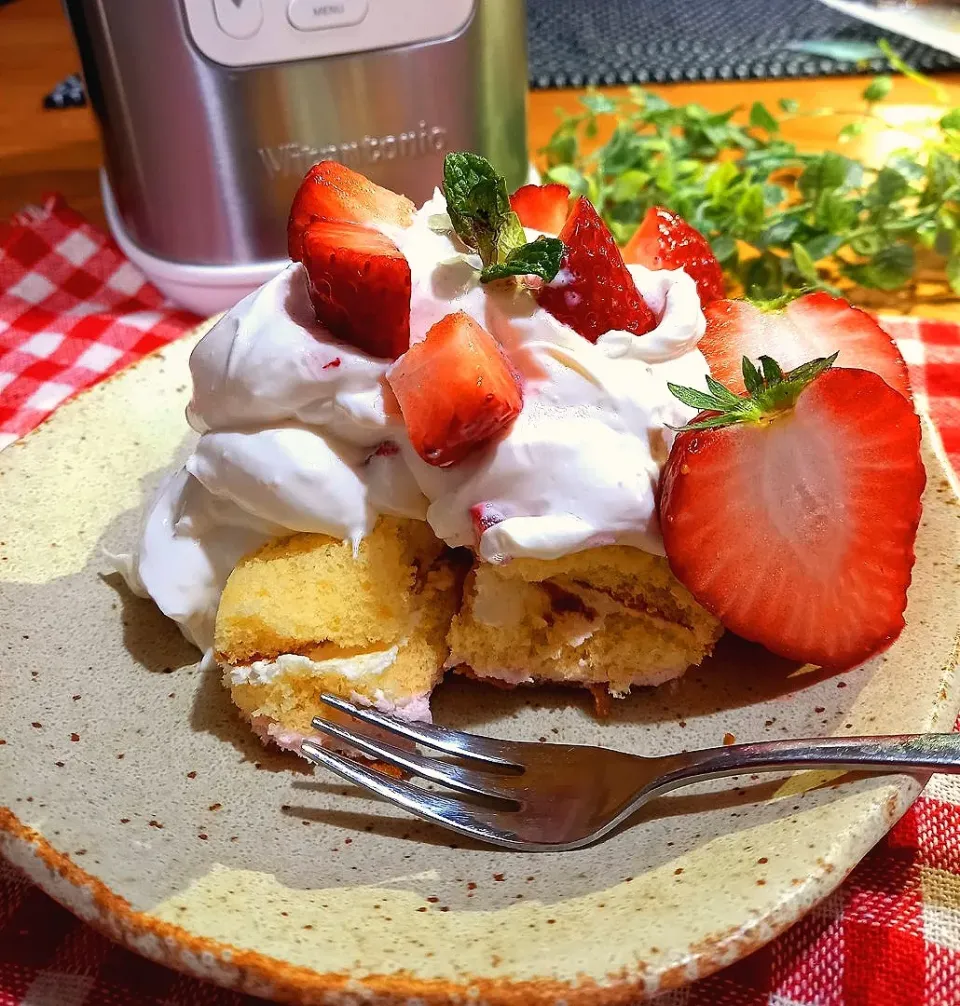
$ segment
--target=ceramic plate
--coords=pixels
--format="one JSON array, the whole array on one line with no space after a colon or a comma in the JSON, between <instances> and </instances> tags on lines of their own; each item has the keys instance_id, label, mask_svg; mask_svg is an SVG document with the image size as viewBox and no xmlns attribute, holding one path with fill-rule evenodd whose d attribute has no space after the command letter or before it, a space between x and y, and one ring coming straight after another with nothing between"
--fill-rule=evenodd
<instances>
[{"instance_id":1,"label":"ceramic plate","mask_svg":"<svg viewBox=\"0 0 960 1006\"><path fill-rule=\"evenodd\" d=\"M655 802L606 842L585 851L527 855L475 846L408 817L290 756L265 750L234 714L216 673L198 670L195 653L150 603L131 596L102 555L131 545L143 497L186 445L183 409L189 393L188 338L69 403L37 431L0 456L0 809L0 850L75 913L152 959L236 988L301 1004L623 1004L710 973L767 942L830 892L914 800L920 785L907 777L857 778L818 773L743 778L679 792ZM437 721L506 737L613 745L642 754L719 744L728 733L742 740L810 735L950 730L959 703L955 657L960 608L957 501L928 430L925 447L928 481L906 631L894 649L840 677L797 667L727 638L714 659L677 683L616 704L609 720L595 720L587 699L567 690L500 691L463 681L445 683L435 697Z\"/></svg>"}]
</instances>

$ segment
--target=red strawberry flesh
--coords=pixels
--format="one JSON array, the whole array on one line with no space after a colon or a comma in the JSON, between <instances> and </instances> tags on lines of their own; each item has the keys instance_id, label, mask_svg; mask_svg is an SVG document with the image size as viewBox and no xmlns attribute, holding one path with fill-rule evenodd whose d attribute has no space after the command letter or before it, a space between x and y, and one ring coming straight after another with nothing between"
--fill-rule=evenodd
<instances>
[{"instance_id":1,"label":"red strawberry flesh","mask_svg":"<svg viewBox=\"0 0 960 1006\"><path fill-rule=\"evenodd\" d=\"M641 336L655 327L657 319L638 291L613 237L588 199L579 197L559 236L565 247L561 269L554 281L540 288L537 295L540 304L558 320L594 344L604 332L622 330Z\"/></svg>"},{"instance_id":2,"label":"red strawberry flesh","mask_svg":"<svg viewBox=\"0 0 960 1006\"><path fill-rule=\"evenodd\" d=\"M550 183L543 185L524 185L510 196L510 204L523 226L551 235L558 235L568 218L570 191L564 184Z\"/></svg>"},{"instance_id":3,"label":"red strawberry flesh","mask_svg":"<svg viewBox=\"0 0 960 1006\"><path fill-rule=\"evenodd\" d=\"M377 231L351 223L326 221L315 221L305 230L302 243L303 263L308 277L310 296L319 322L337 338L374 356L395 359L407 350L410 337L410 312L411 276L408 262L393 242Z\"/></svg>"},{"instance_id":4,"label":"red strawberry flesh","mask_svg":"<svg viewBox=\"0 0 960 1006\"><path fill-rule=\"evenodd\" d=\"M413 345L388 372L387 379L396 396L414 449L429 464L442 467L457 463L509 426L520 412L522 405L522 392L516 376L498 342L469 316L461 311L444 317L429 330L424 341Z\"/></svg>"},{"instance_id":5,"label":"red strawberry flesh","mask_svg":"<svg viewBox=\"0 0 960 1006\"><path fill-rule=\"evenodd\" d=\"M725 296L725 287L722 269L705 237L679 216L661 207L650 207L641 224L624 249L623 254L625 262L640 264L651 270L682 269L695 281L702 305Z\"/></svg>"},{"instance_id":6,"label":"red strawberry flesh","mask_svg":"<svg viewBox=\"0 0 960 1006\"><path fill-rule=\"evenodd\" d=\"M707 329L699 345L710 367L711 375L736 393L744 392L741 366L743 356L755 360L761 355L773 356L786 371L816 357L825 357L839 351L836 367L868 370L878 374L894 389L910 400L911 394L906 364L892 339L870 315L824 292L815 292L796 299L782 311L765 311L746 301L718 301L706 306Z\"/></svg>"},{"instance_id":7,"label":"red strawberry flesh","mask_svg":"<svg viewBox=\"0 0 960 1006\"><path fill-rule=\"evenodd\" d=\"M307 173L294 196L288 221L288 253L295 262L301 260L303 234L311 222L321 219L342 221L370 225L385 224L398 227L410 226L415 209L414 204L408 199L370 181L366 177L335 161L327 160L314 165Z\"/></svg>"},{"instance_id":8,"label":"red strawberry flesh","mask_svg":"<svg viewBox=\"0 0 960 1006\"><path fill-rule=\"evenodd\" d=\"M505 515L491 503L484 502L471 507L469 513L476 533L478 542L486 530L505 520Z\"/></svg>"},{"instance_id":9,"label":"red strawberry flesh","mask_svg":"<svg viewBox=\"0 0 960 1006\"><path fill-rule=\"evenodd\" d=\"M665 547L671 568L699 602L716 615L727 628L787 658L840 669L856 665L889 646L902 631L925 475L919 451L920 424L909 403L872 372L833 368L803 389L793 409L762 423L745 423L712 430L683 431L677 436L661 481L660 515Z\"/></svg>"}]
</instances>

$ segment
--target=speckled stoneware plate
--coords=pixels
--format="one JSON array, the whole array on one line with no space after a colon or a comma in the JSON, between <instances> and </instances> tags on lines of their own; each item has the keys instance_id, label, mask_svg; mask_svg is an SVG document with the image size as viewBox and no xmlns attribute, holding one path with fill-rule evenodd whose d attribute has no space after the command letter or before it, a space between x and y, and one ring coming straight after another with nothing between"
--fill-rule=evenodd
<instances>
[{"instance_id":1,"label":"speckled stoneware plate","mask_svg":"<svg viewBox=\"0 0 960 1006\"><path fill-rule=\"evenodd\" d=\"M235 716L215 673L202 673L175 627L125 589L101 553L130 546L143 497L185 445L182 412L188 397L188 338L68 404L37 431L0 456L0 803L0 849L49 893L82 917L148 957L230 986L291 1002L335 1004L623 1004L710 973L768 941L834 888L916 797L920 784L906 777L856 778L810 772L790 777L754 777L687 790L655 802L612 838L584 852L526 855L474 846L412 819L290 756L265 750ZM644 754L718 744L728 732L742 740L805 735L950 730L958 705L956 650L960 608L957 500L929 433L925 445L928 481L906 632L890 652L841 677L805 671L734 640L724 641L716 658L675 685L618 702L609 720L595 720L587 700L570 691L497 691L464 681L445 683L435 698L440 722L510 737L607 744Z\"/></svg>"}]
</instances>

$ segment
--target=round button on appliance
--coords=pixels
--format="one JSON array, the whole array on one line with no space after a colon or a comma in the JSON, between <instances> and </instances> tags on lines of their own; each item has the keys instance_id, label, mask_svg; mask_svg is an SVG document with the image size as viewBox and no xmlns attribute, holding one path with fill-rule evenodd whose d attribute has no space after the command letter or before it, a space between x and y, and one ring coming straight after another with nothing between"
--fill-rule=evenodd
<instances>
[{"instance_id":1,"label":"round button on appliance","mask_svg":"<svg viewBox=\"0 0 960 1006\"><path fill-rule=\"evenodd\" d=\"M368 8L368 0L290 0L288 11L288 19L297 30L311 31L359 24L366 16Z\"/></svg>"},{"instance_id":2,"label":"round button on appliance","mask_svg":"<svg viewBox=\"0 0 960 1006\"><path fill-rule=\"evenodd\" d=\"M261 27L263 18L261 0L213 0L214 12L218 24L224 33L235 39L246 39L255 35Z\"/></svg>"}]
</instances>

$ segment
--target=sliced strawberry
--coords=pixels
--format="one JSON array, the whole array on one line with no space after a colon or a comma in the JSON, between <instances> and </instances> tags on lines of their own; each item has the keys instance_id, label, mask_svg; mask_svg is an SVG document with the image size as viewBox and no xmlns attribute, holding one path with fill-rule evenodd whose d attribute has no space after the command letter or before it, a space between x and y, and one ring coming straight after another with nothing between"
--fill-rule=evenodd
<instances>
[{"instance_id":1,"label":"sliced strawberry","mask_svg":"<svg viewBox=\"0 0 960 1006\"><path fill-rule=\"evenodd\" d=\"M387 379L397 398L413 448L429 464L442 467L454 464L511 424L522 408L522 392L518 381L498 342L466 313L458 312L444 317L429 330L424 341L413 345L388 372Z\"/></svg>"},{"instance_id":2,"label":"sliced strawberry","mask_svg":"<svg viewBox=\"0 0 960 1006\"><path fill-rule=\"evenodd\" d=\"M551 235L558 235L568 218L570 191L566 186L555 182L543 185L524 185L510 196L510 204L523 226Z\"/></svg>"},{"instance_id":3,"label":"sliced strawberry","mask_svg":"<svg viewBox=\"0 0 960 1006\"><path fill-rule=\"evenodd\" d=\"M623 251L624 261L642 265L651 270L682 269L695 281L702 305L726 295L722 269L705 237L679 216L662 207L651 207Z\"/></svg>"},{"instance_id":4,"label":"sliced strawberry","mask_svg":"<svg viewBox=\"0 0 960 1006\"><path fill-rule=\"evenodd\" d=\"M875 374L861 369L830 369L784 396L784 385L745 420L719 428L686 429L677 436L661 481L660 514L664 543L671 569L700 603L719 618L727 628L787 658L839 669L856 665L890 645L902 631L925 475L919 452L920 424L909 403ZM727 415L758 400L756 396L731 407ZM718 412L705 412L698 418L717 423Z\"/></svg>"},{"instance_id":5,"label":"sliced strawberry","mask_svg":"<svg viewBox=\"0 0 960 1006\"><path fill-rule=\"evenodd\" d=\"M338 338L374 356L395 359L407 350L410 338L411 273L407 260L394 243L377 231L351 223L316 220L307 227L302 240L303 264L308 276L310 296L319 322Z\"/></svg>"},{"instance_id":6,"label":"sliced strawberry","mask_svg":"<svg viewBox=\"0 0 960 1006\"><path fill-rule=\"evenodd\" d=\"M327 160L314 165L305 176L293 199L287 227L289 256L295 261L301 260L301 247L303 232L310 223L318 219L336 220L362 224L386 224L406 228L412 221L415 206L410 200L370 181L366 177L335 161Z\"/></svg>"},{"instance_id":7,"label":"sliced strawberry","mask_svg":"<svg viewBox=\"0 0 960 1006\"><path fill-rule=\"evenodd\" d=\"M746 301L718 301L706 306L707 328L699 346L710 366L712 376L739 394L744 388L741 370L742 357L755 359L762 355L774 356L785 368L794 367L809 359L839 353L836 366L864 369L878 374L893 388L909 399L911 395L907 368L894 342L870 315L824 292L815 292L794 300L782 311L765 311Z\"/></svg>"},{"instance_id":8,"label":"sliced strawberry","mask_svg":"<svg viewBox=\"0 0 960 1006\"><path fill-rule=\"evenodd\" d=\"M655 328L656 318L638 291L613 237L588 199L581 196L576 202L559 236L566 247L561 267L556 279L540 288L537 295L541 305L557 319L594 344L606 331L622 330L641 335Z\"/></svg>"}]
</instances>

